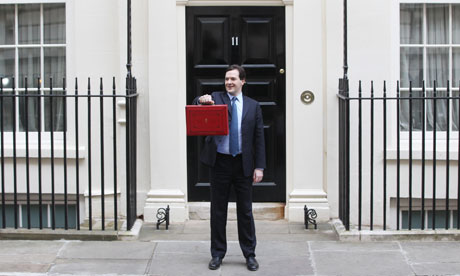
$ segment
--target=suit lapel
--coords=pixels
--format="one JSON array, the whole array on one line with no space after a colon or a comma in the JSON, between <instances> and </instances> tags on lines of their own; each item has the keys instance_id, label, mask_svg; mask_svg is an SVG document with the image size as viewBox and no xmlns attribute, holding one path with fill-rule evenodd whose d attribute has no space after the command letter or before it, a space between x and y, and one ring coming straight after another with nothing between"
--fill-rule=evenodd
<instances>
[{"instance_id":1,"label":"suit lapel","mask_svg":"<svg viewBox=\"0 0 460 276\"><path fill-rule=\"evenodd\" d=\"M246 96L243 96L243 108L242 123L243 121L244 120L246 115L247 115L249 108L249 104L248 106L249 101L248 101Z\"/></svg>"},{"instance_id":2,"label":"suit lapel","mask_svg":"<svg viewBox=\"0 0 460 276\"><path fill-rule=\"evenodd\" d=\"M231 118L231 113L232 115L231 109L232 111L231 104L230 100L226 92L222 92L224 93L221 93L221 96L222 102L228 106L228 110L229 118Z\"/></svg>"}]
</instances>

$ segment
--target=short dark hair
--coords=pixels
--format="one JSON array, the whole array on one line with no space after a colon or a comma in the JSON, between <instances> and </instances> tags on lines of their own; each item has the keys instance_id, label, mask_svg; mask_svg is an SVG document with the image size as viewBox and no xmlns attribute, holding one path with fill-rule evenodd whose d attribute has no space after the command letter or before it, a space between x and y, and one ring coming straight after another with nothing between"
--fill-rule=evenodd
<instances>
[{"instance_id":1,"label":"short dark hair","mask_svg":"<svg viewBox=\"0 0 460 276\"><path fill-rule=\"evenodd\" d=\"M225 72L227 73L228 71L237 70L239 72L239 76L240 80L245 80L246 78L246 73L243 67L242 67L238 65L235 64L231 65L227 68Z\"/></svg>"}]
</instances>

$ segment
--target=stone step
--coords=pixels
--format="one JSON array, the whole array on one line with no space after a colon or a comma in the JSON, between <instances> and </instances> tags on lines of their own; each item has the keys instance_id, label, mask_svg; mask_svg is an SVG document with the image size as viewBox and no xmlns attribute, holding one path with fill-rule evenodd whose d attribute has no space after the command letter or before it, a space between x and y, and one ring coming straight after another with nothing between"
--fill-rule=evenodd
<instances>
[{"instance_id":1,"label":"stone step","mask_svg":"<svg viewBox=\"0 0 460 276\"><path fill-rule=\"evenodd\" d=\"M284 219L284 215L285 203L253 203L253 214L255 220L277 220ZM189 218L192 220L210 220L210 202L188 202L189 212ZM228 220L236 220L236 202L230 202L228 208Z\"/></svg>"},{"instance_id":2,"label":"stone step","mask_svg":"<svg viewBox=\"0 0 460 276\"><path fill-rule=\"evenodd\" d=\"M92 229L97 230L95 229L99 230L102 229L102 222L100 218L93 218L92 223ZM115 222L113 219L105 219L104 224L106 230L114 230ZM126 230L125 220L120 218L117 222L117 230ZM80 225L80 229L83 230L89 230L89 220L87 217Z\"/></svg>"}]
</instances>

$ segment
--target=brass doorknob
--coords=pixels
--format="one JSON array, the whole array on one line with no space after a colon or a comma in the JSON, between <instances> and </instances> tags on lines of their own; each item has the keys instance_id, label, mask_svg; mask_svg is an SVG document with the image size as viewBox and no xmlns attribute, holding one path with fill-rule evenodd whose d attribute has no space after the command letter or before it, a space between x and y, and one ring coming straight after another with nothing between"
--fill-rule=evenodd
<instances>
[{"instance_id":1,"label":"brass doorknob","mask_svg":"<svg viewBox=\"0 0 460 276\"><path fill-rule=\"evenodd\" d=\"M285 72L285 70L283 69L281 69L279 70L280 74L284 74Z\"/></svg>"}]
</instances>

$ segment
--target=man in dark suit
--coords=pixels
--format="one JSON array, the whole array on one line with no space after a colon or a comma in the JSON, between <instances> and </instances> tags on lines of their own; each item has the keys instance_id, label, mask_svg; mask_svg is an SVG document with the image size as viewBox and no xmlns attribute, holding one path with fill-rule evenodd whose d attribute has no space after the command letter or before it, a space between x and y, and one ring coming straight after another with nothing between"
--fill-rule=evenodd
<instances>
[{"instance_id":1,"label":"man in dark suit","mask_svg":"<svg viewBox=\"0 0 460 276\"><path fill-rule=\"evenodd\" d=\"M266 166L263 120L260 106L258 102L242 94L242 88L245 83L246 74L243 68L237 65L232 65L226 69L225 82L226 92L214 92L210 95L204 95L194 100L194 104L228 104L229 116L229 125L230 133L226 136L208 136L205 140L205 144L200 156L200 161L211 167L211 252L212 258L209 264L209 269L214 270L219 268L226 253L227 248L226 233L227 214L230 188L234 187L236 198L239 243L249 270L254 271L258 269L259 265L255 258L256 239L254 221L252 211L252 183L260 182L263 177L263 171Z\"/></svg>"}]
</instances>

